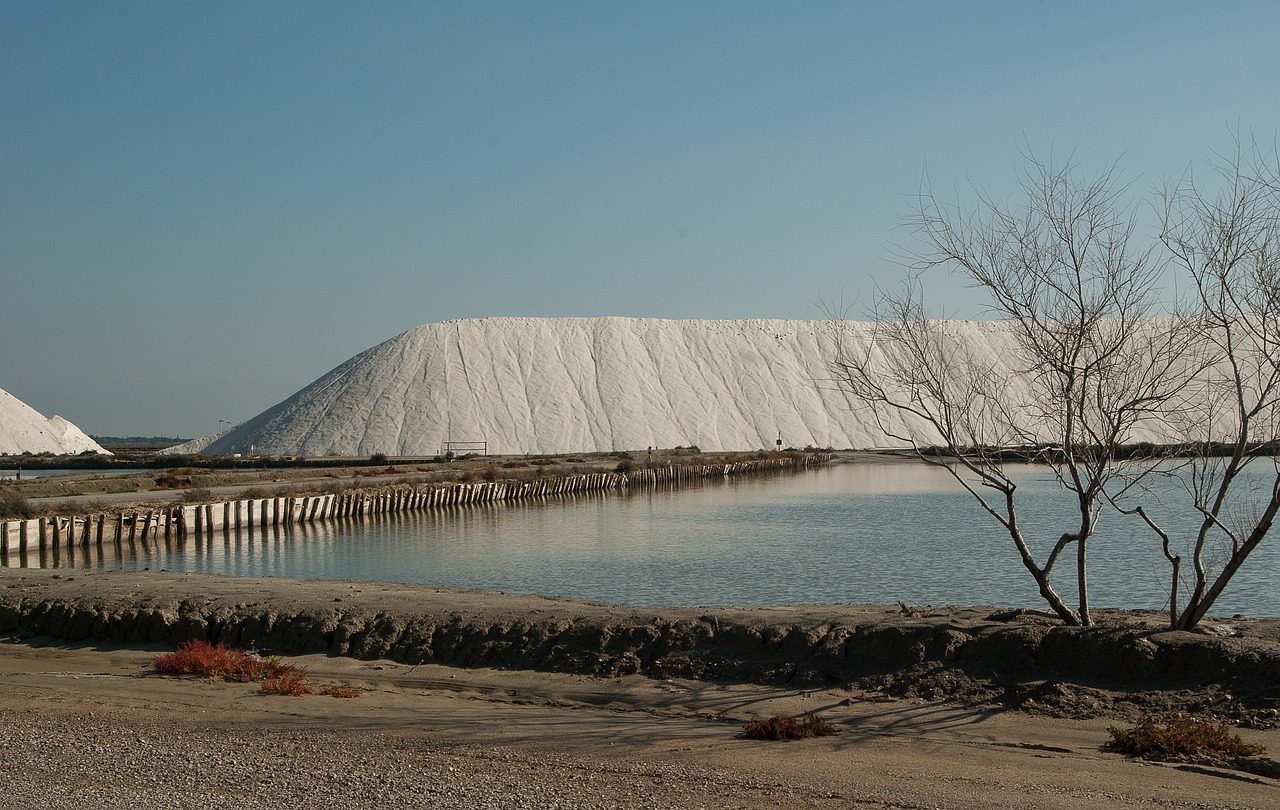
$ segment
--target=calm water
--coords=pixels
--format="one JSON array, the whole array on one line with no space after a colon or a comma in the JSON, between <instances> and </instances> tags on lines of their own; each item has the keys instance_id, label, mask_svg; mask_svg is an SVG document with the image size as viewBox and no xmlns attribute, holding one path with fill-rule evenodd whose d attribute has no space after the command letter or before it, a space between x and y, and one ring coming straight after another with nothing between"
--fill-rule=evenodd
<instances>
[{"instance_id":1,"label":"calm water","mask_svg":"<svg viewBox=\"0 0 1280 810\"><path fill-rule=\"evenodd\" d=\"M0 479L17 479L20 471L22 480L69 475L79 475L100 477L110 477L155 472L154 470L145 468L131 468L119 470L107 470L75 468L71 469L26 469L9 468L0 470Z\"/></svg>"},{"instance_id":2,"label":"calm water","mask_svg":"<svg viewBox=\"0 0 1280 810\"><path fill-rule=\"evenodd\" d=\"M184 570L244 576L386 580L560 595L641 606L674 605L712 606L842 602L1042 606L1008 538L944 472L919 464L840 464L793 475L758 477L669 491L599 494L533 503L456 507L446 511L256 533L133 550L62 554L58 565L97 568ZM1136 520L1105 513L1100 533L1090 544L1093 605L1160 609L1166 601L1167 566L1152 538ZM1280 559L1272 544L1257 551L1214 610L1219 615L1280 616L1280 599L1274 586ZM1032 496L1022 522L1047 550L1065 525L1059 517L1065 505L1044 469L1027 468L1020 491ZM1074 602L1074 557L1057 568L1058 590Z\"/></svg>"}]
</instances>

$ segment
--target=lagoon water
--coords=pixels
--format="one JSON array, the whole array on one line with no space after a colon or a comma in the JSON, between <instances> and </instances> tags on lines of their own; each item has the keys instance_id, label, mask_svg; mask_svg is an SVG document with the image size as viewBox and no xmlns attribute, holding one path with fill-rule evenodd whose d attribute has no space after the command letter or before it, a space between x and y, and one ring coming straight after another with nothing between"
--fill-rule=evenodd
<instances>
[{"instance_id":1,"label":"lagoon water","mask_svg":"<svg viewBox=\"0 0 1280 810\"><path fill-rule=\"evenodd\" d=\"M251 533L120 550L63 552L57 564L74 567L195 571L240 576L381 580L549 594L640 606L718 606L845 602L927 605L1043 606L1007 535L944 471L916 463L836 464L799 473L737 479L677 489L596 494L511 504L493 504ZM1100 533L1089 546L1093 606L1161 609L1167 604L1168 568L1153 537L1137 519L1104 512ZM1215 608L1215 615L1280 616L1280 597L1275 586L1280 556L1273 543L1258 549ZM1069 510L1048 470L1029 466L1022 471L1020 493L1030 497L1021 520L1043 555L1069 522ZM1070 604L1074 602L1074 552L1059 561L1054 582Z\"/></svg>"}]
</instances>

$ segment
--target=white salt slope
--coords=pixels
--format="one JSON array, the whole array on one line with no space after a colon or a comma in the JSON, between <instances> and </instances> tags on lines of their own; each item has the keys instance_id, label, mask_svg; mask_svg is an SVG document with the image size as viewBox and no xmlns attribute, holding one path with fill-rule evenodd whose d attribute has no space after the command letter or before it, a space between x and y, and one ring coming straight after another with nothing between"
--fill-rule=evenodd
<instances>
[{"instance_id":1,"label":"white salt slope","mask_svg":"<svg viewBox=\"0 0 1280 810\"><path fill-rule=\"evenodd\" d=\"M195 439L157 451L156 455L190 455L203 454L210 445L227 435L230 431L223 431L212 435ZM211 455L216 451L210 451Z\"/></svg>"},{"instance_id":2,"label":"white salt slope","mask_svg":"<svg viewBox=\"0 0 1280 810\"><path fill-rule=\"evenodd\" d=\"M457 320L417 327L361 353L286 400L213 441L199 440L205 453L255 453L275 455L430 455L440 452L446 441L485 441L491 454L554 453L642 449L694 444L705 450L771 449L780 433L785 446L882 447L902 444L885 436L834 380L830 367L840 340L866 341L869 325L787 320L668 320L604 317L600 318L496 318ZM997 361L1009 355L1009 330L992 323L948 323L971 353ZM922 429L896 424L895 432L907 430L929 443L936 441Z\"/></svg>"},{"instance_id":3,"label":"white salt slope","mask_svg":"<svg viewBox=\"0 0 1280 810\"><path fill-rule=\"evenodd\" d=\"M0 388L0 453L11 454L31 453L76 454L87 451L110 455L105 450L70 422L56 415L47 419L32 408L4 390Z\"/></svg>"}]
</instances>

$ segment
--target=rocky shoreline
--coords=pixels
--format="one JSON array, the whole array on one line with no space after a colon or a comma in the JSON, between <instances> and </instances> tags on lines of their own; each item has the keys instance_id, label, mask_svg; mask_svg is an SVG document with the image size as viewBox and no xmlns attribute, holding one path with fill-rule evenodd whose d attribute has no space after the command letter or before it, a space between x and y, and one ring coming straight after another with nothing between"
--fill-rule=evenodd
<instances>
[{"instance_id":1,"label":"rocky shoreline","mask_svg":"<svg viewBox=\"0 0 1280 810\"><path fill-rule=\"evenodd\" d=\"M662 609L632 608L555 598L388 583L251 579L168 572L65 572L34 569L0 569L0 633L19 639L47 636L70 641L176 644L195 637L274 654L323 654L409 663L579 674L607 678L629 676L813 687L855 685L893 695L1000 704L1067 716L1194 710L1268 726L1280 707L1280 620L1239 618L1198 633L1168 631L1159 613L1101 611L1095 628L1070 628L1031 613L980 608L919 608L843 605L723 609Z\"/></svg>"}]
</instances>

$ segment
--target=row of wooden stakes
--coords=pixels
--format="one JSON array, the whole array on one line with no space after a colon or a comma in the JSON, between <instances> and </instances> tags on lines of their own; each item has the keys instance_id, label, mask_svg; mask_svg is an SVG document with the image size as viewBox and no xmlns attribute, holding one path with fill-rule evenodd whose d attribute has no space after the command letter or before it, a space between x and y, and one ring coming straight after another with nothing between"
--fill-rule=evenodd
<instances>
[{"instance_id":1,"label":"row of wooden stakes","mask_svg":"<svg viewBox=\"0 0 1280 810\"><path fill-rule=\"evenodd\" d=\"M820 453L798 453L719 464L697 465L668 465L623 471L566 475L525 481L510 480L474 483L394 485L372 490L363 489L331 494L226 501L217 503L172 505L145 510L64 517L46 517L15 521L0 521L0 554L66 546L112 543L145 543L151 540L263 528L494 501L508 501L583 492L640 487L823 464L831 456Z\"/></svg>"}]
</instances>

